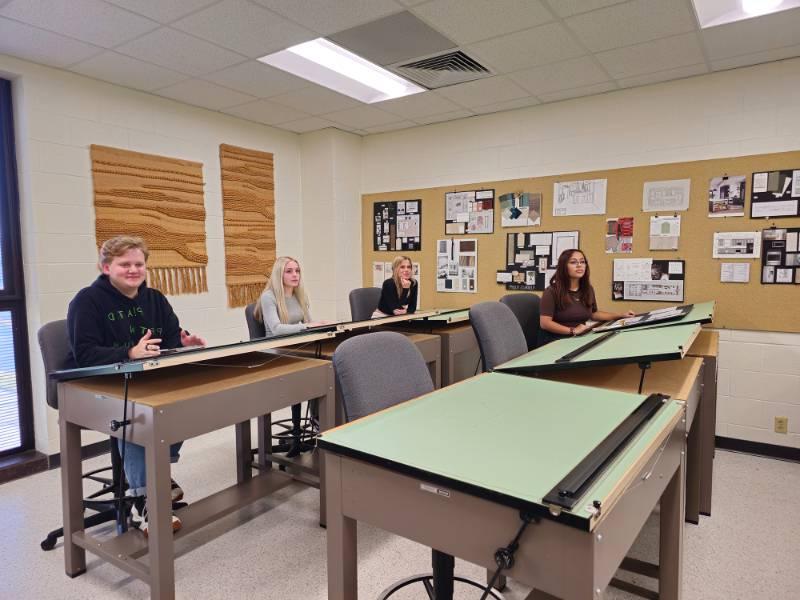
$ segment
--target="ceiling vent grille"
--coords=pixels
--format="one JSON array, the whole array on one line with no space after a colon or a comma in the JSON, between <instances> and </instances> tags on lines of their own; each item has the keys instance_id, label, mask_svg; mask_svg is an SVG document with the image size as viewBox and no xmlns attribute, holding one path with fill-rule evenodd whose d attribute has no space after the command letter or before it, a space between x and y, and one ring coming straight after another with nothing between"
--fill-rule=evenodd
<instances>
[{"instance_id":1,"label":"ceiling vent grille","mask_svg":"<svg viewBox=\"0 0 800 600\"><path fill-rule=\"evenodd\" d=\"M490 70L463 52L459 50L420 59L408 63L392 66L393 70L398 74L412 81L429 89L435 89L492 76L493 74Z\"/></svg>"}]
</instances>

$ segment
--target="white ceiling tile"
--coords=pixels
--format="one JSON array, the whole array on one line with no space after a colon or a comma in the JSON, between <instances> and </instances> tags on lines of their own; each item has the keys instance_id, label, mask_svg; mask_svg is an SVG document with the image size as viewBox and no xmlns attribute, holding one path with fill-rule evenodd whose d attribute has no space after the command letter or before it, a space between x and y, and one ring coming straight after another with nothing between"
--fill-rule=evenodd
<instances>
[{"instance_id":1,"label":"white ceiling tile","mask_svg":"<svg viewBox=\"0 0 800 600\"><path fill-rule=\"evenodd\" d=\"M335 126L335 124L327 120L316 117L310 117L312 118L302 119L280 124L279 127L286 130L298 133L304 133Z\"/></svg>"},{"instance_id":2,"label":"white ceiling tile","mask_svg":"<svg viewBox=\"0 0 800 600\"><path fill-rule=\"evenodd\" d=\"M429 91L400 98L373 104L377 107L397 115L406 119L416 120L421 117L453 111L461 108L457 104L436 94L437 93Z\"/></svg>"},{"instance_id":3,"label":"white ceiling tile","mask_svg":"<svg viewBox=\"0 0 800 600\"><path fill-rule=\"evenodd\" d=\"M161 23L166 24L219 1L220 0L106 0L106 1Z\"/></svg>"},{"instance_id":4,"label":"white ceiling tile","mask_svg":"<svg viewBox=\"0 0 800 600\"><path fill-rule=\"evenodd\" d=\"M181 72L196 76L204 75L244 61L245 57L207 42L170 28L163 27L138 39L118 47L118 52L155 64Z\"/></svg>"},{"instance_id":5,"label":"white ceiling tile","mask_svg":"<svg viewBox=\"0 0 800 600\"><path fill-rule=\"evenodd\" d=\"M430 124L466 118L475 115L471 111L464 109L461 110L453 111L447 113L427 116L414 119L418 124L426 125L424 124Z\"/></svg>"},{"instance_id":6,"label":"white ceiling tile","mask_svg":"<svg viewBox=\"0 0 800 600\"><path fill-rule=\"evenodd\" d=\"M98 0L14 0L0 10L0 15L86 42L108 48L137 37L158 27L158 23Z\"/></svg>"},{"instance_id":7,"label":"white ceiling tile","mask_svg":"<svg viewBox=\"0 0 800 600\"><path fill-rule=\"evenodd\" d=\"M620 79L680 67L704 63L705 59L696 33L689 33L599 53L595 56L613 78Z\"/></svg>"},{"instance_id":8,"label":"white ceiling tile","mask_svg":"<svg viewBox=\"0 0 800 600\"><path fill-rule=\"evenodd\" d=\"M701 35L711 61L717 61L721 59L750 54L792 46L796 46L800 41L800 8L702 30Z\"/></svg>"},{"instance_id":9,"label":"white ceiling tile","mask_svg":"<svg viewBox=\"0 0 800 600\"><path fill-rule=\"evenodd\" d=\"M407 120L371 127L366 127L363 131L367 134L374 134L416 127L417 123Z\"/></svg>"},{"instance_id":10,"label":"white ceiling tile","mask_svg":"<svg viewBox=\"0 0 800 600\"><path fill-rule=\"evenodd\" d=\"M800 56L800 45L761 52L712 61L712 68L716 71L736 68L754 65L762 63L781 60Z\"/></svg>"},{"instance_id":11,"label":"white ceiling tile","mask_svg":"<svg viewBox=\"0 0 800 600\"><path fill-rule=\"evenodd\" d=\"M276 96L270 97L270 100L313 115L316 115L363 105L360 102L331 90L312 84L305 88Z\"/></svg>"},{"instance_id":12,"label":"white ceiling tile","mask_svg":"<svg viewBox=\"0 0 800 600\"><path fill-rule=\"evenodd\" d=\"M470 109L477 114L486 114L513 110L541 104L537 98L530 96L502 102L476 107Z\"/></svg>"},{"instance_id":13,"label":"white ceiling tile","mask_svg":"<svg viewBox=\"0 0 800 600\"><path fill-rule=\"evenodd\" d=\"M0 54L6 54L43 64L56 67L63 67L86 59L103 51L101 47L95 46L8 19L0 18Z\"/></svg>"},{"instance_id":14,"label":"white ceiling tile","mask_svg":"<svg viewBox=\"0 0 800 600\"><path fill-rule=\"evenodd\" d=\"M421 4L429 1L431 0L396 0L405 6L409 6L409 7Z\"/></svg>"},{"instance_id":15,"label":"white ceiling tile","mask_svg":"<svg viewBox=\"0 0 800 600\"><path fill-rule=\"evenodd\" d=\"M690 77L710 72L705 63L701 63L652 73L617 80L618 85L623 88L640 86Z\"/></svg>"},{"instance_id":16,"label":"white ceiling tile","mask_svg":"<svg viewBox=\"0 0 800 600\"><path fill-rule=\"evenodd\" d=\"M559 17L566 17L581 13L587 12L628 1L629 0L547 0L549 5Z\"/></svg>"},{"instance_id":17,"label":"white ceiling tile","mask_svg":"<svg viewBox=\"0 0 800 600\"><path fill-rule=\"evenodd\" d=\"M190 104L214 110L218 110L222 108L235 106L255 100L252 96L246 95L212 83L196 79L191 79L161 89L154 93Z\"/></svg>"},{"instance_id":18,"label":"white ceiling tile","mask_svg":"<svg viewBox=\"0 0 800 600\"><path fill-rule=\"evenodd\" d=\"M398 121L398 116L370 106L362 106L324 114L323 117L340 125L361 129L396 122Z\"/></svg>"},{"instance_id":19,"label":"white ceiling tile","mask_svg":"<svg viewBox=\"0 0 800 600\"><path fill-rule=\"evenodd\" d=\"M535 66L552 63L586 54L585 50L575 41L560 23L552 23L478 43L467 47L467 52L475 55L483 60L500 73L507 73Z\"/></svg>"},{"instance_id":20,"label":"white ceiling tile","mask_svg":"<svg viewBox=\"0 0 800 600\"><path fill-rule=\"evenodd\" d=\"M534 95L540 95L583 86L598 84L609 81L609 77L595 62L592 58L582 57L511 74L510 78Z\"/></svg>"},{"instance_id":21,"label":"white ceiling tile","mask_svg":"<svg viewBox=\"0 0 800 600\"><path fill-rule=\"evenodd\" d=\"M173 23L172 27L199 37L253 58L257 58L318 37L317 34L246 0L225 0L206 9Z\"/></svg>"},{"instance_id":22,"label":"white ceiling tile","mask_svg":"<svg viewBox=\"0 0 800 600\"><path fill-rule=\"evenodd\" d=\"M539 98L544 102L552 102L580 97L588 96L603 93L617 89L617 85L613 82L606 82L587 86L582 86L575 88L548 93L539 94Z\"/></svg>"},{"instance_id":23,"label":"white ceiling tile","mask_svg":"<svg viewBox=\"0 0 800 600\"><path fill-rule=\"evenodd\" d=\"M170 85L186 79L186 75L110 51L106 51L100 54L71 67L70 70L80 74L131 88L150 91Z\"/></svg>"},{"instance_id":24,"label":"white ceiling tile","mask_svg":"<svg viewBox=\"0 0 800 600\"><path fill-rule=\"evenodd\" d=\"M306 113L278 104L263 100L252 102L223 110L222 112L260 123L271 125L307 118L311 116Z\"/></svg>"},{"instance_id":25,"label":"white ceiling tile","mask_svg":"<svg viewBox=\"0 0 800 600\"><path fill-rule=\"evenodd\" d=\"M485 105L498 103L529 96L528 92L513 82L506 76L497 76L451 86L437 90L437 94L453 101L464 107L471 108Z\"/></svg>"},{"instance_id":26,"label":"white ceiling tile","mask_svg":"<svg viewBox=\"0 0 800 600\"><path fill-rule=\"evenodd\" d=\"M257 3L306 27L324 35L340 31L378 19L387 15L401 11L403 7L392 0L337 0L333 3L329 0L253 0Z\"/></svg>"},{"instance_id":27,"label":"white ceiling tile","mask_svg":"<svg viewBox=\"0 0 800 600\"><path fill-rule=\"evenodd\" d=\"M414 13L461 46L501 35L537 26L553 21L553 15L537 0L435 0L412 9Z\"/></svg>"},{"instance_id":28,"label":"white ceiling tile","mask_svg":"<svg viewBox=\"0 0 800 600\"><path fill-rule=\"evenodd\" d=\"M203 79L245 93L261 98L277 95L310 86L308 81L257 61L249 61L204 76Z\"/></svg>"},{"instance_id":29,"label":"white ceiling tile","mask_svg":"<svg viewBox=\"0 0 800 600\"><path fill-rule=\"evenodd\" d=\"M565 19L567 26L590 51L596 52L698 30L696 19L686 0L635 0L624 4L620 4Z\"/></svg>"}]
</instances>

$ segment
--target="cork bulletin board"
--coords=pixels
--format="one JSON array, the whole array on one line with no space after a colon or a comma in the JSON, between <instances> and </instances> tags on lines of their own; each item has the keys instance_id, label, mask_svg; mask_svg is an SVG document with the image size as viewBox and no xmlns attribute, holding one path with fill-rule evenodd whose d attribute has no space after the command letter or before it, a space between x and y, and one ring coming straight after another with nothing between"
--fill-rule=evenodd
<instances>
[{"instance_id":1,"label":"cork bulletin board","mask_svg":"<svg viewBox=\"0 0 800 600\"><path fill-rule=\"evenodd\" d=\"M800 332L800 285L761 285L760 280L761 259L720 260L712 258L713 233L717 232L760 231L774 225L780 228L800 228L800 217L750 218L751 175L757 172L800 169L800 151L788 152L575 173L502 181L466 182L462 185L362 195L362 280L364 286L372 286L372 261L391 261L396 253L374 251L372 247L373 203L412 198L421 198L426 227L422 234L422 252L407 252L413 261L419 262L423 273L436 273L436 239L471 237L445 235L443 218L445 193L478 189L494 189L496 195L521 192L542 194L541 226L513 229L514 233L580 230L580 248L586 253L591 269L591 281L596 292L600 309L615 311L632 310L640 312L664 306L650 302L612 301L612 264L614 258L647 258L685 261L685 303L717 300L714 327L748 330ZM426 308L465 307L486 300L496 300L507 293L505 286L496 282L496 273L506 266L506 229L501 228L499 211L495 211L494 234L478 236L478 294L437 293L435 277L423 277L421 284ZM681 233L678 250L649 251L649 219L658 213L641 211L644 182L691 179L690 210L681 212ZM607 214L557 217L552 216L553 189L555 182L607 178ZM747 177L745 216L712 218L708 216L710 180L725 175ZM606 219L619 216L634 216L633 252L629 254L605 254ZM746 283L720 283L721 262L750 262L750 281Z\"/></svg>"}]
</instances>

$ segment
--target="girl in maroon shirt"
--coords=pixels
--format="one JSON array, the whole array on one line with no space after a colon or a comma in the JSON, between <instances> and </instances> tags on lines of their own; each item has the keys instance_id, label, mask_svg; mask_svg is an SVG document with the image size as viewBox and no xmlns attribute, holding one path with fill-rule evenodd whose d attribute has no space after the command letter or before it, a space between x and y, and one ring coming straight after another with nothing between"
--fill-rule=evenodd
<instances>
[{"instance_id":1,"label":"girl in maroon shirt","mask_svg":"<svg viewBox=\"0 0 800 600\"><path fill-rule=\"evenodd\" d=\"M556 271L550 282L550 286L544 291L540 305L540 317L539 346L561 337L579 335L587 329L586 320L607 321L634 315L632 312L618 314L598 310L594 291L590 281L590 271L588 261L583 253L576 249L569 249L562 252L558 260Z\"/></svg>"}]
</instances>

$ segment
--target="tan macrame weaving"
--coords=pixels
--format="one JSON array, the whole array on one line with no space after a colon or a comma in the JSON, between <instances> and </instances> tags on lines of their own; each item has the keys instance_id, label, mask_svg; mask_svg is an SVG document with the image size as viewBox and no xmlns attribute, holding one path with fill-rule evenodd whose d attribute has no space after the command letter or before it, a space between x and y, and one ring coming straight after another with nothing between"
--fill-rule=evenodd
<instances>
[{"instance_id":1,"label":"tan macrame weaving","mask_svg":"<svg viewBox=\"0 0 800 600\"><path fill-rule=\"evenodd\" d=\"M98 247L107 239L123 234L140 236L147 242L150 252L148 263L148 285L170 295L206 292L208 288L206 276L207 255L205 229L204 186L201 163L101 146L91 145L91 152L96 220L96 240Z\"/></svg>"},{"instance_id":2,"label":"tan macrame weaving","mask_svg":"<svg viewBox=\"0 0 800 600\"><path fill-rule=\"evenodd\" d=\"M273 154L222 144L220 148L220 159L222 187L223 221L226 261L226 281L229 308L243 306L258 299L263 290L275 259L274 179Z\"/></svg>"}]
</instances>

